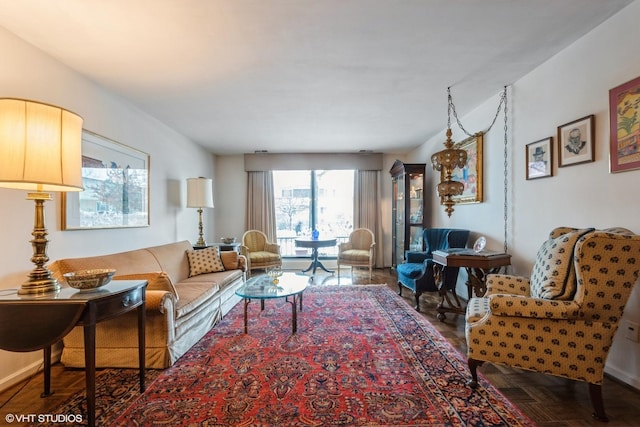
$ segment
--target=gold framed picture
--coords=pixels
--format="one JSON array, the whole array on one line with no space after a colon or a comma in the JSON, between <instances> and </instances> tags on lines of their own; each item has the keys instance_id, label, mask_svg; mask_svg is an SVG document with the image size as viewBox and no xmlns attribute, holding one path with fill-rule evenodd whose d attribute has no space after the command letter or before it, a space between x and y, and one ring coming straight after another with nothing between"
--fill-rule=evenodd
<instances>
[{"instance_id":1,"label":"gold framed picture","mask_svg":"<svg viewBox=\"0 0 640 427\"><path fill-rule=\"evenodd\" d=\"M479 203L483 201L483 132L479 132L453 146L457 149L464 149L467 153L467 161L464 168L455 168L452 172L452 180L462 182L464 186L464 190L462 194L458 196L453 196L452 198L456 204L460 204Z\"/></svg>"}]
</instances>

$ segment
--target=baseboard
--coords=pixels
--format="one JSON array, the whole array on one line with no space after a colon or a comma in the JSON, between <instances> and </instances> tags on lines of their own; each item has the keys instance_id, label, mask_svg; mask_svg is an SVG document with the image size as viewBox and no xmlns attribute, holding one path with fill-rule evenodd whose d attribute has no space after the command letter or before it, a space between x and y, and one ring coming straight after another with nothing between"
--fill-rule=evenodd
<instances>
[{"instance_id":1,"label":"baseboard","mask_svg":"<svg viewBox=\"0 0 640 427\"><path fill-rule=\"evenodd\" d=\"M605 374L613 379L617 381L625 384L637 390L640 390L640 379L635 377L631 377L628 373L606 365L605 370Z\"/></svg>"},{"instance_id":2,"label":"baseboard","mask_svg":"<svg viewBox=\"0 0 640 427\"><path fill-rule=\"evenodd\" d=\"M25 380L42 371L44 366L43 363L43 358L38 359L40 360L35 361L10 375L0 379L0 391L3 391ZM60 360L62 349L61 345L57 347L52 348L52 363L55 363Z\"/></svg>"},{"instance_id":3,"label":"baseboard","mask_svg":"<svg viewBox=\"0 0 640 427\"><path fill-rule=\"evenodd\" d=\"M302 270L308 268L311 262L310 258L288 258L283 260L283 264L282 268L287 271L292 270ZM323 259L319 259L325 267L331 270L337 270L337 264L335 259L329 259L327 260ZM350 268L344 266L341 268Z\"/></svg>"}]
</instances>

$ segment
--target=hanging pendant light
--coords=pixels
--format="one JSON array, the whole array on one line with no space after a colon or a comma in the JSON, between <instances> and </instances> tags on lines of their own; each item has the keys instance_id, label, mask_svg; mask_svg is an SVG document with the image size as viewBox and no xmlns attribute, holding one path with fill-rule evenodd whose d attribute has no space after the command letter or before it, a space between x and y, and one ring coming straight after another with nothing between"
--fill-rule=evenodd
<instances>
[{"instance_id":1,"label":"hanging pendant light","mask_svg":"<svg viewBox=\"0 0 640 427\"><path fill-rule=\"evenodd\" d=\"M445 144L445 149L436 153L431 156L431 160L433 169L441 173L441 181L437 186L437 190L440 197L441 205L445 206L445 211L449 218L454 210L453 206L455 202L452 197L463 194L464 188L464 183L457 181L453 181L452 176L453 171L456 167L462 168L466 165L467 157L467 151L454 148L454 143L451 138L452 134L451 127L451 101L450 88L448 88L449 93L448 98L448 118Z\"/></svg>"}]
</instances>

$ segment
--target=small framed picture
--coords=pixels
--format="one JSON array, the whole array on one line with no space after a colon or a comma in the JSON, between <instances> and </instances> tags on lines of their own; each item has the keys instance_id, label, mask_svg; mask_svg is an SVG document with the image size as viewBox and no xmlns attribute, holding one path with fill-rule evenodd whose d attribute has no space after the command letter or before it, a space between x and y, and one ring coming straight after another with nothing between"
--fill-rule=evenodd
<instances>
[{"instance_id":1,"label":"small framed picture","mask_svg":"<svg viewBox=\"0 0 640 427\"><path fill-rule=\"evenodd\" d=\"M526 145L526 179L528 180L547 177L551 177L553 174L553 137L549 137Z\"/></svg>"},{"instance_id":2,"label":"small framed picture","mask_svg":"<svg viewBox=\"0 0 640 427\"><path fill-rule=\"evenodd\" d=\"M590 115L558 127L558 166L563 167L588 162L593 162L595 159L595 142L594 138L595 130L595 119L594 115Z\"/></svg>"}]
</instances>

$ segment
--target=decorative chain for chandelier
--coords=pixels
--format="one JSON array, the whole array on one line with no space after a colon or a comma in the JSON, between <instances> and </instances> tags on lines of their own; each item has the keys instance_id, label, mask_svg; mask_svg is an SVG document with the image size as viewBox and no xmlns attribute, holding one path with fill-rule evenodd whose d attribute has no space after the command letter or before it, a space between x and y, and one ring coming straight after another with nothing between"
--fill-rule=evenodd
<instances>
[{"instance_id":1,"label":"decorative chain for chandelier","mask_svg":"<svg viewBox=\"0 0 640 427\"><path fill-rule=\"evenodd\" d=\"M496 122L498 117L504 105L504 191L504 204L503 208L504 230L504 251L506 254L508 247L508 163L508 119L507 115L508 111L507 98L507 86L504 86L504 89L501 95L499 104L495 115L490 125L484 132L485 134L490 131ZM451 93L451 88L448 86L448 112L453 114L457 124L462 131L469 137L475 136L467 131L462 124L457 114ZM450 116L448 113L448 129L450 129Z\"/></svg>"},{"instance_id":2,"label":"decorative chain for chandelier","mask_svg":"<svg viewBox=\"0 0 640 427\"><path fill-rule=\"evenodd\" d=\"M507 119L507 86L504 86L503 92L501 95L499 104L495 115L491 123L487 129L482 133L488 133L496 122L499 115L502 110L503 104L505 111L505 124ZM469 137L476 136L467 131L462 124L458 116L452 98L451 93L451 89L452 88L448 87L448 107L453 114L460 129ZM448 126L450 129L450 117L448 120Z\"/></svg>"}]
</instances>

